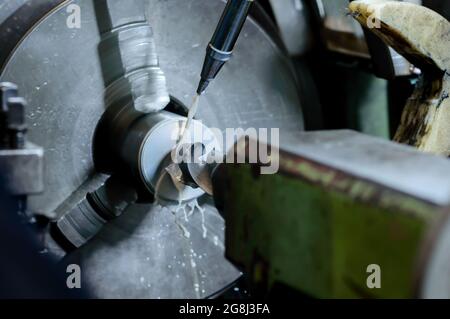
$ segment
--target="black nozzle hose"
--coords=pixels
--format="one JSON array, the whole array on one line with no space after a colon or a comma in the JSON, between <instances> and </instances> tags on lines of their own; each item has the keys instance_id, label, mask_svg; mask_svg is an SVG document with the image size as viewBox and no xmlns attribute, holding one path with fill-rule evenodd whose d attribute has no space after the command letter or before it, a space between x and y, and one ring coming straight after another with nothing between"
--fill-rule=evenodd
<instances>
[{"instance_id":1,"label":"black nozzle hose","mask_svg":"<svg viewBox=\"0 0 450 319\"><path fill-rule=\"evenodd\" d=\"M237 40L240 34L247 17L252 4L254 0L228 0L226 7L213 36L207 48L207 51L201 75L201 79L196 93L200 95L204 93L209 84L217 75L225 63L230 59Z\"/></svg>"}]
</instances>

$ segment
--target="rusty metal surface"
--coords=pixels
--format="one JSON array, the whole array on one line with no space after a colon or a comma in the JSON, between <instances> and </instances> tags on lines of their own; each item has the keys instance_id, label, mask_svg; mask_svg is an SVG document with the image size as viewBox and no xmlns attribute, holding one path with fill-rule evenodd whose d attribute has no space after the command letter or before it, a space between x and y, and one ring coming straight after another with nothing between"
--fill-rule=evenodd
<instances>
[{"instance_id":1,"label":"rusty metal surface","mask_svg":"<svg viewBox=\"0 0 450 319\"><path fill-rule=\"evenodd\" d=\"M442 218L450 202L450 163L445 159L420 153L411 148L349 131L299 133L290 139L284 139L279 158L280 172L274 175L259 175L259 165L230 165L223 168L227 187L221 200L227 228L226 242L227 256L248 273L255 286L264 291L269 291L277 284L282 284L313 297L326 298L411 298L416 296L417 278L422 276L434 266L418 268L423 261L422 253L426 244L427 235ZM371 289L367 286L368 270L369 265L380 265L382 273L382 285L380 289ZM437 257L435 263L441 263L445 269L450 269L450 264ZM445 256L437 244L432 246L438 256ZM426 281L436 292L439 288L433 280ZM438 231L438 238L445 238L447 231ZM424 181L424 185L408 185L415 181ZM430 193L431 184L436 191ZM278 156L272 154L272 159L276 160ZM434 167L425 170L418 167Z\"/></svg>"},{"instance_id":2,"label":"rusty metal surface","mask_svg":"<svg viewBox=\"0 0 450 319\"><path fill-rule=\"evenodd\" d=\"M450 203L450 181L442 177L450 171L450 164L447 158L420 153L414 148L394 143L378 138L368 136L351 131L328 131L317 133L303 133L295 134L282 140L282 149L299 157L306 158L352 175L360 179L365 179L403 193L407 193L422 200L439 205L445 205Z\"/></svg>"}]
</instances>

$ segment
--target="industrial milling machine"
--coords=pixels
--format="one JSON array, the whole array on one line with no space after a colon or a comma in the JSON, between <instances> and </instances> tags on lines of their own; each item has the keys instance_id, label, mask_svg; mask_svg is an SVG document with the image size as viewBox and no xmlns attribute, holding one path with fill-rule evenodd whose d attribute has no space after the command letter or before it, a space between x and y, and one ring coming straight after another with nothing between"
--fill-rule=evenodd
<instances>
[{"instance_id":1,"label":"industrial milling machine","mask_svg":"<svg viewBox=\"0 0 450 319\"><path fill-rule=\"evenodd\" d=\"M192 98L197 89L205 48L227 2L220 0L41 0L0 1L0 167L17 213L28 224L45 218L47 225L38 231L43 254L68 265L80 265L83 286L93 298L200 298L290 295L323 298L449 298L450 184L447 65L450 54L450 23L435 11L447 15L444 2L355 1L295 0L255 1L231 60L202 97L192 129L204 132L193 137L192 145L203 145L217 137L214 132L238 127L243 132L279 129L279 142L235 135L233 144L220 151L233 155L243 150L248 155L253 145L270 148L269 162L280 169L274 174L260 174L267 161L250 161L249 155L243 163L206 166L178 165L180 188L166 167L170 167L170 158L188 114ZM381 286L371 286L368 279L375 266L381 271ZM366 24L370 21L380 26L372 28Z\"/></svg>"}]
</instances>

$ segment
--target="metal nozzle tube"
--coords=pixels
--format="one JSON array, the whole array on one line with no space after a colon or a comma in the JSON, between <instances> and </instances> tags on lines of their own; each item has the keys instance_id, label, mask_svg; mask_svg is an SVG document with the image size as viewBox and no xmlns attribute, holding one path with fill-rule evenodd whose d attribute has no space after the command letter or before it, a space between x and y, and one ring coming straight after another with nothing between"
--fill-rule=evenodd
<instances>
[{"instance_id":1,"label":"metal nozzle tube","mask_svg":"<svg viewBox=\"0 0 450 319\"><path fill-rule=\"evenodd\" d=\"M207 48L207 51L201 75L201 79L196 93L200 95L204 93L209 84L217 75L225 63L231 58L233 50L250 10L253 0L229 0L213 36Z\"/></svg>"}]
</instances>

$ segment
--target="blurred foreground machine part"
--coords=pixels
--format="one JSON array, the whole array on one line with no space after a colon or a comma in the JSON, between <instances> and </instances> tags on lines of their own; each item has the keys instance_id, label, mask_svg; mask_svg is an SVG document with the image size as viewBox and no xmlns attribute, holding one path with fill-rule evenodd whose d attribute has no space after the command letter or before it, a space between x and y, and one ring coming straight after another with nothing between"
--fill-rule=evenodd
<instances>
[{"instance_id":1,"label":"blurred foreground machine part","mask_svg":"<svg viewBox=\"0 0 450 319\"><path fill-rule=\"evenodd\" d=\"M2 49L0 53L0 80L17 83L30 106L26 110L26 118L30 126L29 139L45 149L45 192L30 199L29 209L59 222L73 246L82 246L64 257L81 265L83 281L97 298L206 298L228 287L242 275L224 256L224 222L207 196L197 199L205 214L196 211L187 222L182 211L173 212L142 198L135 202L135 192L123 192L124 198L132 202L128 207L121 198L114 195L123 176L107 175L121 173L115 168L124 167L122 174L135 181L146 165L157 166L163 163L142 161L139 151L126 149L117 150L123 141L110 139L94 144L94 135L105 112L112 107L142 111L139 119L151 118L168 113L169 123L176 123L185 116L192 97L211 29L218 21L225 4L219 0L124 1L120 0L18 1L0 0L0 39ZM290 62L271 36L251 17L242 30L246 40L237 45L235 59L222 73L203 100L198 118L205 126L222 130L232 127L253 128L281 128L281 135L304 130L302 107L307 99L307 92L294 78ZM109 154L125 161L111 170L94 160L94 153L103 146L114 151ZM130 138L133 146L148 145L144 137L149 130L124 130L113 136ZM70 28L66 23L72 13L68 5L80 6L81 28ZM118 111L117 123L131 124L124 116L130 113ZM163 158L167 157L163 147L152 153ZM93 206L101 206L100 213L107 213L111 220L93 210ZM168 101L168 93L171 99L164 111L156 114Z\"/></svg>"},{"instance_id":2,"label":"blurred foreground machine part","mask_svg":"<svg viewBox=\"0 0 450 319\"><path fill-rule=\"evenodd\" d=\"M450 156L450 102L449 98L450 86L448 71L450 67L450 23L443 17L431 10L421 6L402 2L361 0L352 2L350 6L350 12L362 25L367 27L367 21L374 19L379 22L377 27L367 29L372 32L403 55L422 70L423 74L418 83L413 94L408 100L402 116L400 126L395 137L396 141L414 146L421 150L446 156Z\"/></svg>"},{"instance_id":3,"label":"blurred foreground machine part","mask_svg":"<svg viewBox=\"0 0 450 319\"><path fill-rule=\"evenodd\" d=\"M226 256L247 273L256 291L278 294L288 291L319 298L377 298L450 297L450 283L445 279L450 269L448 242L450 234L450 162L446 159L418 152L413 148L350 131L326 131L294 134L282 142L279 158L272 149L272 161L279 161L280 171L274 175L260 175L260 165L222 165L216 177L225 188L215 191L217 202L222 207L226 221ZM380 266L381 289L370 289L367 283L371 272L370 265ZM242 140L238 148L246 148L249 144Z\"/></svg>"}]
</instances>

